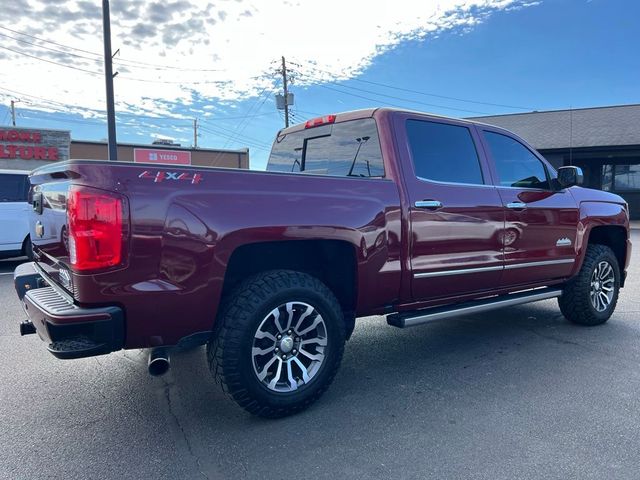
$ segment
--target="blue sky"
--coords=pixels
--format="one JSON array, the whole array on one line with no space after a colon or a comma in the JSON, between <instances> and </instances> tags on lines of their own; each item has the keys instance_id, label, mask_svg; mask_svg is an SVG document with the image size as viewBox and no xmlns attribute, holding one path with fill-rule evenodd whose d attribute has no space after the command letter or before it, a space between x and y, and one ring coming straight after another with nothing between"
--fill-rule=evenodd
<instances>
[{"instance_id":1,"label":"blue sky","mask_svg":"<svg viewBox=\"0 0 640 480\"><path fill-rule=\"evenodd\" d=\"M640 61L637 20L640 16L640 2L613 0L549 0L537 2L479 0L475 5L451 2L440 9L424 13L429 29L412 22L410 11L398 13L392 25L376 25L386 33L368 43L369 23L379 23L390 13L347 15L347 22L359 22L352 32L335 33L329 15L312 41L291 49L304 33L291 26L292 36L262 47L247 45L230 59L217 55L215 41L205 49L217 59L210 64L218 72L204 72L197 48L183 46L180 55L186 62L193 51L194 64L176 63L164 42L179 41L164 35L156 41L142 30L140 38L151 38L148 48L161 53L145 56L145 47L134 50L121 41L128 28L139 32L141 23L126 23L116 0L111 0L115 8L114 49L122 47L128 58L143 58L154 65L186 65L179 78L225 80L231 75L233 87L223 91L191 86L187 94L172 82L157 88L154 80L130 87L124 75L141 77L133 62L119 64L124 78L115 80L119 116L118 141L149 144L155 136L173 138L185 145L192 144L191 118L198 117L201 123L199 146L215 148L250 148L252 168L264 168L272 137L283 124L281 113L276 110L272 95L280 86L275 72L280 54L287 54L294 79L290 90L297 96L292 116L299 121L322 114L375 106L392 105L459 117L489 114L634 103L640 103ZM101 77L32 58L39 57L85 68L84 54L67 46L99 52L99 44L86 47L77 33L57 37L29 30L27 16L22 27L18 21L13 32L0 29L12 51L0 52L0 97L4 106L13 98L19 99L17 125L71 129L73 139L105 139L106 129L102 109L104 95ZM265 27L262 38L268 38L272 20L250 3L247 10L237 10L238 25L251 17ZM64 19L70 32L77 21L89 34L101 24L93 11L84 18L81 11ZM238 27L230 26L225 41L220 43L220 53L247 39L233 36ZM9 69L28 73L45 67L48 73L35 83L24 80L25 75L8 74ZM232 15L230 6L216 16L222 20L207 28L210 39ZM171 82L179 67L159 71ZM1 108L0 124L8 124L8 109ZM245 64L252 62L261 65L259 76ZM78 78L77 88L66 88ZM149 87L149 98L139 93ZM87 60L89 70L99 69ZM30 57L18 56L15 52L29 53ZM59 46L45 42L58 39ZM450 11L459 12L452 21ZM159 14L156 26L164 21ZM92 83L81 83L90 76ZM76 5L68 11L78 12Z\"/></svg>"}]
</instances>

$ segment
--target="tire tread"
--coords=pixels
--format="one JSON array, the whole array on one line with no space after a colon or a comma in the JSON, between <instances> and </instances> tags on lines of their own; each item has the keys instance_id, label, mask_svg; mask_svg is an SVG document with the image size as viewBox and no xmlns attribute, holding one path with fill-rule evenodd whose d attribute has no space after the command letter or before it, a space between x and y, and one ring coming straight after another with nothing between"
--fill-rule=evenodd
<instances>
[{"instance_id":1,"label":"tire tread","mask_svg":"<svg viewBox=\"0 0 640 480\"><path fill-rule=\"evenodd\" d=\"M319 280L304 273L285 270L275 270L259 273L247 279L223 302L222 313L218 318L217 327L207 347L207 357L210 370L215 380L226 394L233 398L236 403L250 413L263 417L277 418L294 414L304 410L318 399L326 391L336 374L344 351L345 326L341 320L336 322L342 341L336 346L337 350L325 382L314 389L313 393L300 402L291 405L279 407L263 404L253 397L244 385L239 366L239 353L241 349L242 338L248 326L261 303L284 289L293 288L302 288L313 291L323 297L338 320L342 319L341 308L334 294Z\"/></svg>"}]
</instances>

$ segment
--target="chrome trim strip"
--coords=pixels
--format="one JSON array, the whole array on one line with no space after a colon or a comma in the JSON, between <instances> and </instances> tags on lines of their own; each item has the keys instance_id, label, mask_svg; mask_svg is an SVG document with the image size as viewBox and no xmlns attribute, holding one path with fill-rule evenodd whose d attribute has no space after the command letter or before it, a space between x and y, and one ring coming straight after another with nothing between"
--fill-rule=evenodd
<instances>
[{"instance_id":1,"label":"chrome trim strip","mask_svg":"<svg viewBox=\"0 0 640 480\"><path fill-rule=\"evenodd\" d=\"M452 270L415 273L413 278L427 278L465 274L478 273L501 270L508 270L522 268L564 264L574 263L575 259L562 259L558 260L553 260L533 262L518 263L506 265L502 265Z\"/></svg>"},{"instance_id":2,"label":"chrome trim strip","mask_svg":"<svg viewBox=\"0 0 640 480\"><path fill-rule=\"evenodd\" d=\"M540 292L535 290L530 293L521 293L509 294L506 298L498 300L489 299L484 303L442 311L443 310L418 316L405 318L401 320L401 328L414 326L434 321L467 314L484 312L504 307L519 305L536 301L550 299L562 296L562 289L551 289Z\"/></svg>"},{"instance_id":3,"label":"chrome trim strip","mask_svg":"<svg viewBox=\"0 0 640 480\"><path fill-rule=\"evenodd\" d=\"M575 263L575 259L562 259L558 260L553 260L532 262L509 264L504 266L505 270L521 268L533 267L555 265L564 264Z\"/></svg>"},{"instance_id":4,"label":"chrome trim strip","mask_svg":"<svg viewBox=\"0 0 640 480\"><path fill-rule=\"evenodd\" d=\"M424 278L444 276L465 274L472 273L477 273L501 270L505 267L502 265L495 265L497 266L482 267L462 269L443 271L439 271L418 273L414 274L414 278Z\"/></svg>"},{"instance_id":5,"label":"chrome trim strip","mask_svg":"<svg viewBox=\"0 0 640 480\"><path fill-rule=\"evenodd\" d=\"M480 184L470 183L454 182L450 182L434 180L419 176L416 175L416 178L422 181L430 183L439 184L447 186L458 186L473 187L492 188L496 188L497 186L493 184L485 184L487 183Z\"/></svg>"}]
</instances>

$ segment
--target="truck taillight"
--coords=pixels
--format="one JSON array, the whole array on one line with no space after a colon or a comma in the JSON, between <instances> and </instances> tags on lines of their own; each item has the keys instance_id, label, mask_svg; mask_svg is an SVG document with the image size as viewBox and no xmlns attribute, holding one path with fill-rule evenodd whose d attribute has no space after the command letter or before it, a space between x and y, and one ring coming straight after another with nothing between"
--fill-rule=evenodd
<instances>
[{"instance_id":1,"label":"truck taillight","mask_svg":"<svg viewBox=\"0 0 640 480\"><path fill-rule=\"evenodd\" d=\"M124 260L125 248L128 226L128 216L125 199L121 195L111 192L80 186L72 185L69 189L67 204L67 211L69 235L69 253L71 267L77 271L97 270L113 267L121 264Z\"/></svg>"}]
</instances>

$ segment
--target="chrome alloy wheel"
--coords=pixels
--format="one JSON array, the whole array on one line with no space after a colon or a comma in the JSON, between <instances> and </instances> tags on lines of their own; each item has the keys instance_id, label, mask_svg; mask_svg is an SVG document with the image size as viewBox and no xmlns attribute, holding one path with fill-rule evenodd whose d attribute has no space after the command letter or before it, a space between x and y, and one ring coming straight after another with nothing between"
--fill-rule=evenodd
<instances>
[{"instance_id":1,"label":"chrome alloy wheel","mask_svg":"<svg viewBox=\"0 0 640 480\"><path fill-rule=\"evenodd\" d=\"M285 393L294 391L311 381L318 372L325 359L325 348L327 344L327 328L321 315L313 306L303 302L293 301L279 306L271 311L260 324L254 336L252 351L252 363L254 371L261 383L272 391Z\"/></svg>"},{"instance_id":2,"label":"chrome alloy wheel","mask_svg":"<svg viewBox=\"0 0 640 480\"><path fill-rule=\"evenodd\" d=\"M612 301L614 296L615 278L614 269L608 261L600 261L597 265L592 274L590 284L590 298L592 306L599 312L603 312L608 308Z\"/></svg>"}]
</instances>

